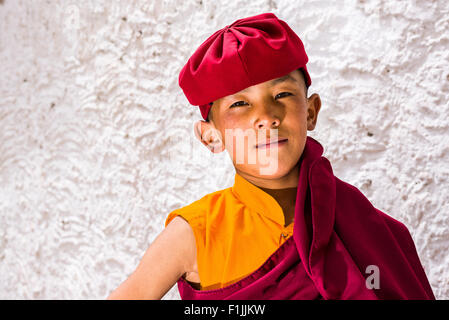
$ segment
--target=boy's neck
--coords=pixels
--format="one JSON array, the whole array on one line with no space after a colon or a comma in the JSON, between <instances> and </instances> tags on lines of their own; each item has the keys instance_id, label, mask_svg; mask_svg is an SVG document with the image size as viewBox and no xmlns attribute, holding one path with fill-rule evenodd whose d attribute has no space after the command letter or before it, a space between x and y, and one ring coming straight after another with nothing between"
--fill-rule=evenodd
<instances>
[{"instance_id":1,"label":"boy's neck","mask_svg":"<svg viewBox=\"0 0 449 320\"><path fill-rule=\"evenodd\" d=\"M285 220L284 226L286 226L293 222L295 209L296 200L297 192L297 187L293 187L280 189L272 189L259 187L264 191L272 196L279 204L283 211L284 217L284 222Z\"/></svg>"}]
</instances>

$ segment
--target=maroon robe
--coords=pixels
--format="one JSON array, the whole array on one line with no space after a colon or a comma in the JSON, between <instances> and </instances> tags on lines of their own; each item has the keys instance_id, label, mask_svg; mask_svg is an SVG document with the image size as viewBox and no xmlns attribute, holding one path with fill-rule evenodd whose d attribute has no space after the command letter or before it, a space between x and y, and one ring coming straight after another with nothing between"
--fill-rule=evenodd
<instances>
[{"instance_id":1,"label":"maroon robe","mask_svg":"<svg viewBox=\"0 0 449 320\"><path fill-rule=\"evenodd\" d=\"M403 224L375 208L358 189L334 176L330 162L322 156L323 150L322 145L311 137L307 137L306 145L300 160L300 169L296 202L293 235L271 255L261 267L248 276L235 283L220 289L204 291L195 290L183 277L178 280L178 288L182 299L192 300L199 299L255 299L259 300L320 299L435 299L408 229Z\"/></svg>"}]
</instances>

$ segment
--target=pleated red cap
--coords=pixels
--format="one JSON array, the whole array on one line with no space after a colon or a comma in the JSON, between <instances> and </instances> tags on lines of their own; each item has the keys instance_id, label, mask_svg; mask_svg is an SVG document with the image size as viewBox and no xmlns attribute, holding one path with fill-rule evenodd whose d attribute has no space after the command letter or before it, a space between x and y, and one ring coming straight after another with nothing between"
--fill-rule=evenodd
<instances>
[{"instance_id":1,"label":"pleated red cap","mask_svg":"<svg viewBox=\"0 0 449 320\"><path fill-rule=\"evenodd\" d=\"M237 20L231 24L213 34L199 46L182 69L179 76L179 84L190 104L200 107L202 117L206 120L213 101L228 95L233 94L251 86L276 78L283 76L299 68L303 69L306 80L306 85L310 86L311 80L306 67L308 59L302 42L296 33L283 21L279 19L272 13L266 13Z\"/></svg>"}]
</instances>

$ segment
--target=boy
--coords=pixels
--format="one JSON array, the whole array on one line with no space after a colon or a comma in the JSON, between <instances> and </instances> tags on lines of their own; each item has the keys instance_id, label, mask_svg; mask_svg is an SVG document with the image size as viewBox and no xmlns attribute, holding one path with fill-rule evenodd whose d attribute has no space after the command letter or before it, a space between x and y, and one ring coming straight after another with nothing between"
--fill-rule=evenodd
<instances>
[{"instance_id":1,"label":"boy","mask_svg":"<svg viewBox=\"0 0 449 320\"><path fill-rule=\"evenodd\" d=\"M323 148L317 141L307 136L307 131L315 128L321 103L318 93L308 96L307 90L311 81L306 65L308 59L301 41L285 22L269 13L238 20L213 34L197 49L180 73L179 83L190 103L199 106L204 120L195 124L195 135L213 152L228 152L236 170L234 187L217 191L169 214L164 230L149 247L136 270L109 298L128 299L159 299L177 282L182 299L435 299L420 262L412 238L404 225L378 210L354 187L336 178L328 160L322 156Z\"/></svg>"}]
</instances>

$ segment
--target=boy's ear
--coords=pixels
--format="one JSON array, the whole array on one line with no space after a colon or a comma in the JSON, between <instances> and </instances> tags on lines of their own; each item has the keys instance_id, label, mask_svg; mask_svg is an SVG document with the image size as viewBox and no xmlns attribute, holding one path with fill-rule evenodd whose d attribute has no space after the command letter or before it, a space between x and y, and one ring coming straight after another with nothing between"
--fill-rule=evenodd
<instances>
[{"instance_id":1,"label":"boy's ear","mask_svg":"<svg viewBox=\"0 0 449 320\"><path fill-rule=\"evenodd\" d=\"M223 152L224 148L220 132L216 129L212 123L200 120L194 124L194 131L196 138L212 152L217 153Z\"/></svg>"},{"instance_id":2,"label":"boy's ear","mask_svg":"<svg viewBox=\"0 0 449 320\"><path fill-rule=\"evenodd\" d=\"M201 135L202 137L202 132L201 127L202 129L202 123L200 122L204 122L201 120L199 121L197 121L194 125L194 132L197 139L202 142Z\"/></svg>"},{"instance_id":3,"label":"boy's ear","mask_svg":"<svg viewBox=\"0 0 449 320\"><path fill-rule=\"evenodd\" d=\"M308 104L307 117L307 130L312 131L315 127L317 122L318 116L321 106L321 101L320 97L317 93L313 93L307 100L308 100L307 106Z\"/></svg>"}]
</instances>

